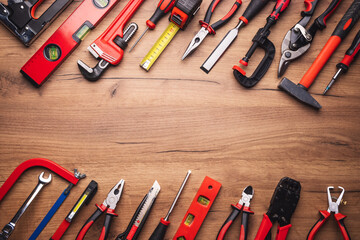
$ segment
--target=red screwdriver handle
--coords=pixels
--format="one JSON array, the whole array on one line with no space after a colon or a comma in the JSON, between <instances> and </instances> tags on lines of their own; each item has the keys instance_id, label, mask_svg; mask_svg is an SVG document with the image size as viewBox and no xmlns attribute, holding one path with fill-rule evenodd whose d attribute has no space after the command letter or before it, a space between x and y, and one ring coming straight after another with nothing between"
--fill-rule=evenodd
<instances>
[{"instance_id":1,"label":"red screwdriver handle","mask_svg":"<svg viewBox=\"0 0 360 240\"><path fill-rule=\"evenodd\" d=\"M239 19L245 23L246 24L258 14L266 5L270 0L251 0L251 1L241 17Z\"/></svg>"},{"instance_id":2,"label":"red screwdriver handle","mask_svg":"<svg viewBox=\"0 0 360 240\"><path fill-rule=\"evenodd\" d=\"M299 83L303 86L308 89L314 81L319 73L333 53L337 48L340 44L342 40L346 37L352 28L360 18L360 0L354 0L354 1L336 27L332 35L327 42L311 66L302 78Z\"/></svg>"},{"instance_id":3,"label":"red screwdriver handle","mask_svg":"<svg viewBox=\"0 0 360 240\"><path fill-rule=\"evenodd\" d=\"M345 55L341 62L337 65L337 68L343 68L345 72L349 69L348 68L355 58L359 56L360 50L360 30L355 37L349 49L347 50Z\"/></svg>"},{"instance_id":4,"label":"red screwdriver handle","mask_svg":"<svg viewBox=\"0 0 360 240\"><path fill-rule=\"evenodd\" d=\"M160 0L158 4L157 8L153 15L151 16L149 20L146 21L146 25L151 29L155 29L156 25L160 19L166 15L173 7L175 3L175 0Z\"/></svg>"},{"instance_id":5,"label":"red screwdriver handle","mask_svg":"<svg viewBox=\"0 0 360 240\"><path fill-rule=\"evenodd\" d=\"M270 17L272 17L276 20L278 20L279 17L281 13L282 13L286 10L289 5L291 1L292 0L277 0L276 4L271 14L270 13Z\"/></svg>"},{"instance_id":6,"label":"red screwdriver handle","mask_svg":"<svg viewBox=\"0 0 360 240\"><path fill-rule=\"evenodd\" d=\"M314 12L319 0L305 0L304 3L306 8L305 10L301 12L301 14L303 17L306 16L312 16Z\"/></svg>"},{"instance_id":7,"label":"red screwdriver handle","mask_svg":"<svg viewBox=\"0 0 360 240\"><path fill-rule=\"evenodd\" d=\"M114 41L117 36L122 37L124 36L123 31L126 24L137 10L140 6L144 0L130 0L120 13L105 31L89 46L96 46L96 49L100 49L100 51L97 51L101 58L113 65L119 64L123 56L123 51Z\"/></svg>"}]
</instances>

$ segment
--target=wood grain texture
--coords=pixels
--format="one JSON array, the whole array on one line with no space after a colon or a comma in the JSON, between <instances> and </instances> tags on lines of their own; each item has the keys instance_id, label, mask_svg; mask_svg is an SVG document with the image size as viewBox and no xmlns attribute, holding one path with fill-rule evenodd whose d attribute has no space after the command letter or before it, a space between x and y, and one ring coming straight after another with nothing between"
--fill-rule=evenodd
<instances>
[{"instance_id":1,"label":"wood grain texture","mask_svg":"<svg viewBox=\"0 0 360 240\"><path fill-rule=\"evenodd\" d=\"M124 191L116 211L120 216L113 221L109 239L112 239L126 228L135 210L155 179L159 181L162 189L139 239L148 239L161 217L164 217L188 169L194 171L172 215L166 239L171 239L205 176L209 176L224 184L196 239L214 239L219 229L231 210L230 205L238 201L245 186L252 185L256 191L250 206L255 213L250 219L249 240L254 238L262 218L262 214L266 212L274 189L281 177L288 176L300 181L302 185L301 199L291 221L293 225L287 239L305 239L309 230L318 218L318 210L327 210L326 186L344 186L346 206L340 205L340 212L348 216L345 221L352 239L360 239L360 195L359 180L360 132L359 61L354 62L348 73L342 76L326 97L320 95L336 70L335 66L342 58L359 28L359 23L333 55L318 77L310 91L324 107L319 113L299 103L277 89L277 73L281 43L285 34L300 18L300 10L304 9L303 1L293 1L278 23L272 28L270 38L278 50L269 71L258 85L251 89L244 89L233 78L231 67L243 57L250 46L252 37L264 23L273 6L272 2L247 26L240 31L239 37L209 74L202 72L200 66L229 29L233 28L238 21L236 16L214 36L208 36L194 54L184 61L180 59L189 42L199 29L198 21L203 18L210 1L206 0L186 31L179 32L148 73L139 68L139 63L168 24L167 20L162 20L154 31L149 31L131 53L126 52L119 66L110 68L98 82L92 83L83 79L76 65L78 58L90 64L96 64L86 47L103 32L125 5L126 1L120 2L108 16L86 38L79 47L40 89L36 89L22 77L18 70L81 2L76 1L28 48L23 47L4 27L0 27L0 153L0 185L4 182L18 164L30 158L41 157L51 159L69 170L77 168L89 176L77 185L38 239L49 239L92 178L99 183L99 191L89 206L84 208L62 239L74 239L81 226L95 209L94 204L102 202L113 185L123 177L126 181ZM41 193L19 222L11 239L27 239L68 183L55 175L53 181ZM8 223L36 184L38 175L44 169L36 168L26 172L0 204L0 228ZM289 67L285 75L296 83L307 70L351 2L344 0L334 16L327 20L328 28L318 33L308 53ZM136 37L145 29L145 20L151 16L157 0L146 0L133 19L140 26ZM333 217L318 234L317 239L343 239ZM222 17L233 3L225 0L214 13L213 22ZM103 217L89 231L87 239L98 239L103 221ZM250 74L264 55L260 49L252 58L247 70ZM239 239L240 217L228 233L227 239ZM325 9L328 1L321 1L315 13L316 17ZM237 16L245 10L250 0L245 0Z\"/></svg>"}]
</instances>

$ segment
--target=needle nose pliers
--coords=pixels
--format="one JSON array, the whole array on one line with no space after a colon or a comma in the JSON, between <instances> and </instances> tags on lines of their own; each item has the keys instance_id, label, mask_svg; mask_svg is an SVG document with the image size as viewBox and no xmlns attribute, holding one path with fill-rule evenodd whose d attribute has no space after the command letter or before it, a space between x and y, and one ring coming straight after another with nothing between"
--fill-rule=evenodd
<instances>
[{"instance_id":1,"label":"needle nose pliers","mask_svg":"<svg viewBox=\"0 0 360 240\"><path fill-rule=\"evenodd\" d=\"M254 214L255 213L250 210L250 201L252 198L254 194L254 190L253 190L252 186L247 186L243 191L242 193L242 197L236 205L231 205L233 209L231 213L227 219L226 219L219 232L216 240L223 240L225 235L227 231L230 227L241 211L242 209L242 219L240 235L240 240L246 240L247 238L248 218L250 214Z\"/></svg>"},{"instance_id":2,"label":"needle nose pliers","mask_svg":"<svg viewBox=\"0 0 360 240\"><path fill-rule=\"evenodd\" d=\"M83 240L87 232L94 222L106 211L106 215L103 228L100 235L99 240L106 240L110 229L111 222L113 217L118 215L114 212L117 204L120 199L124 185L125 180L121 179L111 190L108 194L107 198L104 201L100 206L96 203L97 210L93 213L80 230L76 238L76 240Z\"/></svg>"},{"instance_id":3,"label":"needle nose pliers","mask_svg":"<svg viewBox=\"0 0 360 240\"><path fill-rule=\"evenodd\" d=\"M236 13L242 3L242 0L236 0L229 12L222 18L216 22L210 25L210 21L213 13L215 9L220 2L222 0L213 0L207 10L205 17L203 21L199 21L201 28L191 41L182 58L183 61L188 55L189 55L195 51L196 49L202 42L208 34L214 34L215 36L215 31L219 29L227 23Z\"/></svg>"},{"instance_id":4,"label":"needle nose pliers","mask_svg":"<svg viewBox=\"0 0 360 240\"><path fill-rule=\"evenodd\" d=\"M345 220L346 216L340 213L338 208L342 200L345 190L343 187L339 186L337 187L343 190L342 191L336 201L337 202L333 202L332 197L330 191L330 189L334 189L334 187L330 185L327 189L328 201L329 206L327 211L323 210L319 211L321 215L320 218L311 229L307 237L307 240L312 240L323 224L327 221L331 214L332 211L336 220L341 231L342 235L345 240L350 240L350 236L346 228L344 222L344 218Z\"/></svg>"}]
</instances>

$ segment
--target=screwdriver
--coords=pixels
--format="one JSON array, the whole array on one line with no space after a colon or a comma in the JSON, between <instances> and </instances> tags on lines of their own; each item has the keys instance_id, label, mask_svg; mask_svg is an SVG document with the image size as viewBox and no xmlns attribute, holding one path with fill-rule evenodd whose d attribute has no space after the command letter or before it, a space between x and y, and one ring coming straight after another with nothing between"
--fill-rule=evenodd
<instances>
[{"instance_id":1,"label":"screwdriver","mask_svg":"<svg viewBox=\"0 0 360 240\"><path fill-rule=\"evenodd\" d=\"M357 56L359 56L360 48L360 30L355 37L350 47L346 52L344 57L341 62L336 65L336 66L338 69L338 70L333 77L327 86L323 93L324 96L326 93L331 87L335 82L338 77L343 73L346 73L348 70L350 65Z\"/></svg>"},{"instance_id":2,"label":"screwdriver","mask_svg":"<svg viewBox=\"0 0 360 240\"><path fill-rule=\"evenodd\" d=\"M133 51L132 50L137 44L149 29L153 30L154 29L155 29L157 22L167 14L173 7L175 3L175 0L160 0L156 9L154 13L151 17L151 18L146 21L147 28L145 30L136 41L132 47L130 48L129 52Z\"/></svg>"},{"instance_id":3,"label":"screwdriver","mask_svg":"<svg viewBox=\"0 0 360 240\"><path fill-rule=\"evenodd\" d=\"M159 223L158 225L150 237L149 240L163 240L168 226L170 223L170 221L168 221L170 215L173 210L178 199L192 171L188 170L187 174L181 185L175 198L165 218L161 218Z\"/></svg>"}]
</instances>

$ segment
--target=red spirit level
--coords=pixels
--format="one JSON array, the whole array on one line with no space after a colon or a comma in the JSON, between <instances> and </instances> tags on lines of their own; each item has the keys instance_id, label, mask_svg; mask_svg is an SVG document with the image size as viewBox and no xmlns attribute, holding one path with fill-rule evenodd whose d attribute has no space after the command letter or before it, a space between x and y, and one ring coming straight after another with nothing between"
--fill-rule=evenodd
<instances>
[{"instance_id":1,"label":"red spirit level","mask_svg":"<svg viewBox=\"0 0 360 240\"><path fill-rule=\"evenodd\" d=\"M51 4L51 5L39 18L35 17L35 13L36 9L40 6L43 0L8 0L8 5L0 3L0 22L20 40L24 45L29 46L51 23L55 18L74 0L57 0Z\"/></svg>"},{"instance_id":2,"label":"red spirit level","mask_svg":"<svg viewBox=\"0 0 360 240\"><path fill-rule=\"evenodd\" d=\"M203 222L215 199L221 187L220 183L206 176L201 185L197 193L183 219L173 239L174 240L191 240L195 239L195 237Z\"/></svg>"},{"instance_id":3,"label":"red spirit level","mask_svg":"<svg viewBox=\"0 0 360 240\"><path fill-rule=\"evenodd\" d=\"M31 82L37 87L40 87L47 79L75 49L85 37L87 33L97 25L106 15L120 0L84 0L79 6L46 42L27 62L21 69L21 73Z\"/></svg>"}]
</instances>

